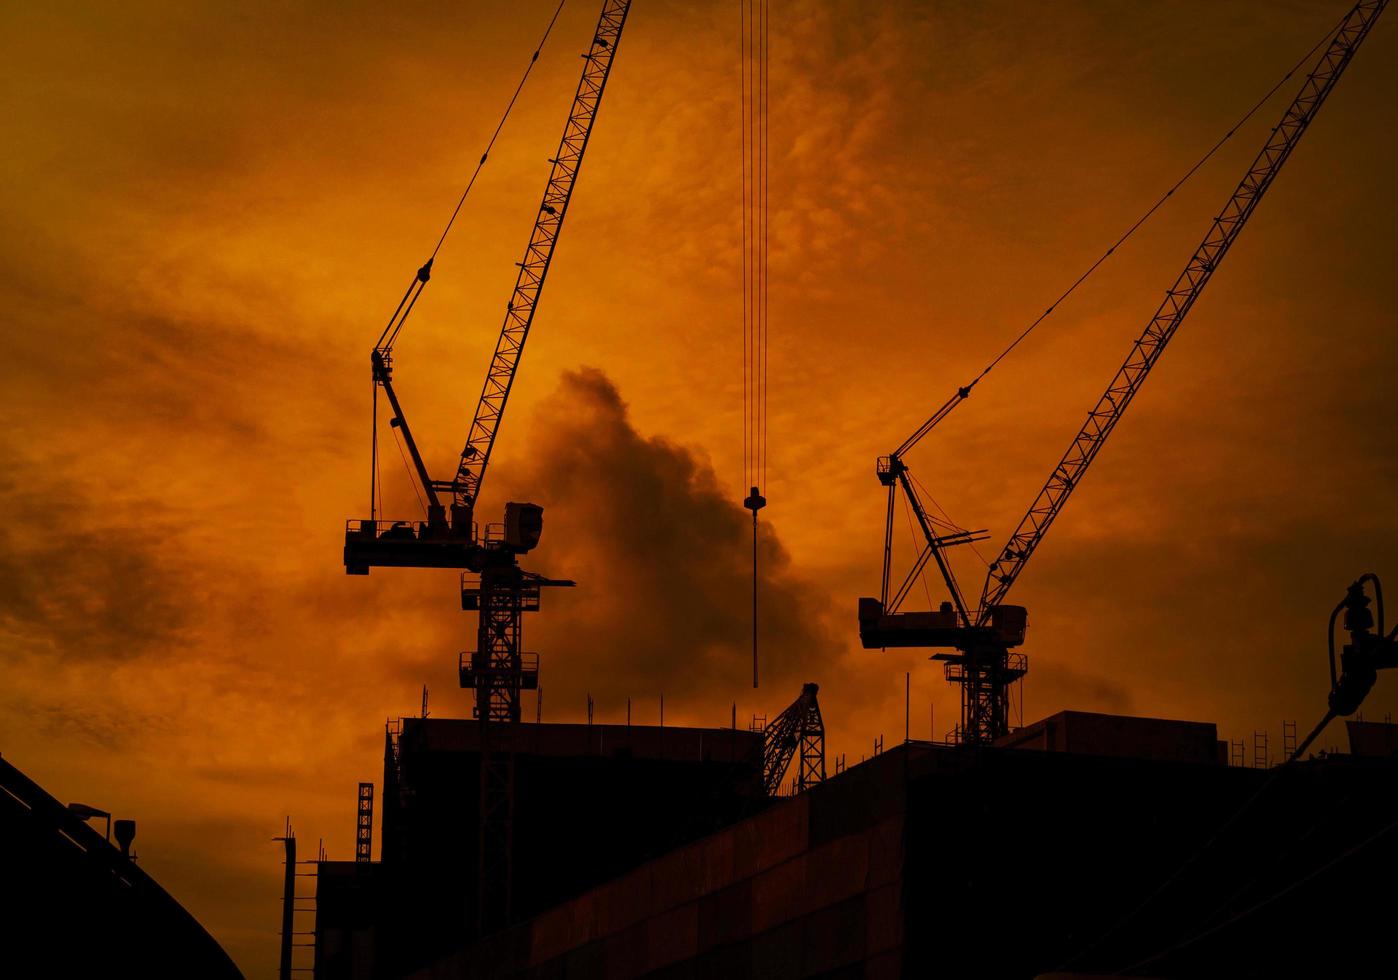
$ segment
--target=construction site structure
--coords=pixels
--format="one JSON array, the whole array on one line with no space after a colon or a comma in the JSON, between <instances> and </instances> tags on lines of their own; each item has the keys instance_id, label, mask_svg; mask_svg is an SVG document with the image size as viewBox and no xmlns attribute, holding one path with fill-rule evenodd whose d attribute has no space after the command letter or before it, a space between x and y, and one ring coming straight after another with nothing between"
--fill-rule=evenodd
<instances>
[{"instance_id":1,"label":"construction site structure","mask_svg":"<svg viewBox=\"0 0 1398 980\"><path fill-rule=\"evenodd\" d=\"M763 793L763 737L745 730L584 724L521 726L521 825L543 829L519 868L520 917L509 929L481 940L468 935L443 900L474 859L469 829L478 722L403 718L398 756L414 792L378 865L332 862L320 866L317 975L326 980L397 976L432 978L656 977L1037 976L1052 973L1178 977L1209 975L1221 963L1245 962L1262 975L1368 975L1387 958L1391 901L1335 902L1335 895L1368 894L1367 880L1398 866L1398 836L1386 832L1398 801L1394 726L1352 722L1353 751L1265 771L1230 766L1215 724L1061 711L986 747L901 742L792 797ZM986 903L1002 902L1006 881L1035 882L1024 899L1034 914L1014 914L1014 942L1006 942L1006 916L986 914ZM949 881L970 901L946 902ZM1266 794L1238 820L1230 820L1267 786ZM1050 801L1025 818L1025 800ZM974 800L974 820L956 801Z\"/></svg>"},{"instance_id":2,"label":"construction site structure","mask_svg":"<svg viewBox=\"0 0 1398 980\"><path fill-rule=\"evenodd\" d=\"M455 475L445 482L431 478L393 385L393 344L431 276L432 259L421 266L371 354L376 418L380 388L390 405L390 429L401 435L426 504L426 519L420 522L379 520L372 485L370 518L347 522L343 560L348 574L367 574L371 567L463 568L462 607L479 613L476 649L459 657L460 685L475 692L474 714L481 724L479 851L477 925L482 932L501 927L511 917L513 753L509 728L520 721L520 691L537 688L537 660L522 651L522 614L538 610L541 588L574 584L521 570L517 559L537 546L542 530L542 507L528 502L507 502L502 525L488 525L480 535L474 519L479 493L606 86L629 8L630 0L605 0L587 51L582 56L584 65L524 256ZM377 422L373 466L377 467Z\"/></svg>"},{"instance_id":3,"label":"construction site structure","mask_svg":"<svg viewBox=\"0 0 1398 980\"><path fill-rule=\"evenodd\" d=\"M740 729L579 722L575 724L521 724L513 727L515 766L514 832L521 845L514 858L512 895L516 921L534 916L643 862L756 813L770 803L763 787L763 735ZM400 977L475 938L456 901L461 883L473 881L479 866L476 820L480 818L478 770L484 748L480 721L434 716L396 718L386 730L380 859L369 864L345 860L321 866L317 955L322 977ZM461 898L471 904L477 895L470 889Z\"/></svg>"},{"instance_id":4,"label":"construction site structure","mask_svg":"<svg viewBox=\"0 0 1398 980\"><path fill-rule=\"evenodd\" d=\"M817 696L819 688L816 683L805 683L797 699L771 722L763 727L764 748L763 780L766 793L770 796L777 795L794 758L798 763L794 789L799 793L825 779L825 731Z\"/></svg>"},{"instance_id":5,"label":"construction site structure","mask_svg":"<svg viewBox=\"0 0 1398 980\"><path fill-rule=\"evenodd\" d=\"M1360 0L1341 23L1265 143L1145 329L998 556L989 564L978 605L968 605L949 563L948 550L986 538L986 531L965 529L930 514L904 457L966 398L995 361L971 384L962 387L892 453L877 460L876 474L887 492L882 590L879 598L859 598L860 638L865 648L912 647L950 648L932 657L946 662L946 678L961 687L960 740L984 745L1009 732L1009 688L1027 672L1027 658L1013 649L1024 643L1028 611L1003 601L1177 331L1382 12L1388 0ZM895 500L900 490L925 541L911 571L892 594L890 574ZM930 560L936 564L950 598L936 612L903 612L899 608Z\"/></svg>"}]
</instances>

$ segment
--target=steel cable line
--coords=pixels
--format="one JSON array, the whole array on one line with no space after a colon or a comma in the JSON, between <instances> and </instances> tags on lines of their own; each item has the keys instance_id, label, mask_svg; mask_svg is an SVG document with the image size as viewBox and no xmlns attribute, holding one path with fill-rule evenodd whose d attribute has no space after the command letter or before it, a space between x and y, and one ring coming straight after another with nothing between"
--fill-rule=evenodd
<instances>
[{"instance_id":1,"label":"steel cable line","mask_svg":"<svg viewBox=\"0 0 1398 980\"><path fill-rule=\"evenodd\" d=\"M567 0L560 0L539 41L487 144L426 263L418 270L376 344L376 348L384 349L391 348L430 276L431 268L437 256L487 160L490 153L513 109Z\"/></svg>"},{"instance_id":2,"label":"steel cable line","mask_svg":"<svg viewBox=\"0 0 1398 980\"><path fill-rule=\"evenodd\" d=\"M768 311L768 212L769 143L768 80L769 50L768 36L769 6L767 0L740 0L740 117L742 240L744 485L749 494L742 503L753 514L752 593L752 659L754 688L758 686L758 511L767 505L762 493L767 473Z\"/></svg>"},{"instance_id":3,"label":"steel cable line","mask_svg":"<svg viewBox=\"0 0 1398 980\"><path fill-rule=\"evenodd\" d=\"M566 0L559 1L514 91L427 261L418 269L377 341L374 350L375 377L371 441L371 490L370 511L372 520L376 512L376 502L382 499L382 492L377 483L381 480L378 458L377 420L378 416L378 372L382 369L386 378L391 358L392 348L430 277L432 266L489 156L562 11Z\"/></svg>"},{"instance_id":4,"label":"steel cable line","mask_svg":"<svg viewBox=\"0 0 1398 980\"><path fill-rule=\"evenodd\" d=\"M900 456L909 450L968 397L972 389L1023 341L1069 297L1188 181L1261 109L1272 99L1285 83L1307 64L1311 57L1334 37L1349 17L1343 17L1322 37L1205 153L1100 256L1086 270L979 372L969 384L961 387L903 443L897 452Z\"/></svg>"},{"instance_id":5,"label":"steel cable line","mask_svg":"<svg viewBox=\"0 0 1398 980\"><path fill-rule=\"evenodd\" d=\"M524 86L536 63L543 47L549 36L567 0L560 0L534 52L491 137L431 254L431 259L435 259L489 155Z\"/></svg>"}]
</instances>

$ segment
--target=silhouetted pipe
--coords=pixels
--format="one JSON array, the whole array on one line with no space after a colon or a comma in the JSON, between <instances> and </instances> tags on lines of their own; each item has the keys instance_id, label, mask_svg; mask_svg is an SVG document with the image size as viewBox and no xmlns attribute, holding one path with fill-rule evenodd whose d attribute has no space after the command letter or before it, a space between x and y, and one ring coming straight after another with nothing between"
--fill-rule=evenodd
<instances>
[{"instance_id":1,"label":"silhouetted pipe","mask_svg":"<svg viewBox=\"0 0 1398 980\"><path fill-rule=\"evenodd\" d=\"M295 891L296 847L295 837L289 833L283 839L285 846L285 865L279 976L280 980L292 980L292 942L294 926L293 922Z\"/></svg>"}]
</instances>

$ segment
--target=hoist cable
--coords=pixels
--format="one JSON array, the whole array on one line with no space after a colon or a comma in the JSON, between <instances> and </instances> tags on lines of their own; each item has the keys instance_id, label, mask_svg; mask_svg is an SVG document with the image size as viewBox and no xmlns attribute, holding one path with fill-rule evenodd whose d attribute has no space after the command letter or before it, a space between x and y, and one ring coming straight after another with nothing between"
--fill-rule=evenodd
<instances>
[{"instance_id":1,"label":"hoist cable","mask_svg":"<svg viewBox=\"0 0 1398 980\"><path fill-rule=\"evenodd\" d=\"M929 609L933 608L930 591L922 571L931 552L931 547L927 546L919 560L920 567L917 571L917 575L923 586ZM906 498L903 498L903 506L914 548L917 548L917 537L915 531L910 507ZM907 588L905 584L894 603L895 608L905 595Z\"/></svg>"},{"instance_id":2,"label":"hoist cable","mask_svg":"<svg viewBox=\"0 0 1398 980\"><path fill-rule=\"evenodd\" d=\"M742 226L742 297L743 307L744 489L765 486L768 454L769 322L768 282L770 249L769 164L769 6L766 0L740 0L740 123Z\"/></svg>"},{"instance_id":3,"label":"hoist cable","mask_svg":"<svg viewBox=\"0 0 1398 980\"><path fill-rule=\"evenodd\" d=\"M429 278L432 265L486 162L490 153L517 101L562 10L566 0L560 0L537 45L507 105L452 212L427 262L418 270L376 344L377 350L391 349Z\"/></svg>"},{"instance_id":4,"label":"hoist cable","mask_svg":"<svg viewBox=\"0 0 1398 980\"><path fill-rule=\"evenodd\" d=\"M402 439L398 432L397 427L391 426L394 436L394 440L409 478L409 482L412 486L419 503L425 514L427 513L427 504L418 487L418 483L413 468L403 447Z\"/></svg>"},{"instance_id":5,"label":"hoist cable","mask_svg":"<svg viewBox=\"0 0 1398 980\"><path fill-rule=\"evenodd\" d=\"M494 131L440 237L432 252L431 258L435 259L490 153L523 88L537 61L543 47L556 23L566 0L560 0L530 60Z\"/></svg>"},{"instance_id":6,"label":"hoist cable","mask_svg":"<svg viewBox=\"0 0 1398 980\"><path fill-rule=\"evenodd\" d=\"M749 318L751 310L749 260L749 243L748 162L749 113L748 78L749 63L748 50L748 12L745 0L739 1L740 38L740 147L742 238L742 258L743 398L743 490L751 486L752 434L751 418L752 392L750 373L752 361Z\"/></svg>"},{"instance_id":7,"label":"hoist cable","mask_svg":"<svg viewBox=\"0 0 1398 980\"><path fill-rule=\"evenodd\" d=\"M752 647L753 687L758 687L758 606L759 570L758 511L767 504L759 489L765 484L767 459L767 403L768 369L767 345L768 213L768 63L768 0L740 0L740 117L742 240L744 486L749 495L742 502L753 514L752 593Z\"/></svg>"},{"instance_id":8,"label":"hoist cable","mask_svg":"<svg viewBox=\"0 0 1398 980\"><path fill-rule=\"evenodd\" d=\"M1348 14L1342 18L1322 37L1181 177L1063 292L976 375L970 383L962 387L899 448L897 456L907 452L969 395L971 390L1023 341L1070 296L1189 180L1265 105L1272 99L1285 83L1307 64L1313 55L1333 38L1347 20Z\"/></svg>"},{"instance_id":9,"label":"hoist cable","mask_svg":"<svg viewBox=\"0 0 1398 980\"><path fill-rule=\"evenodd\" d=\"M768 190L769 156L768 67L769 61L768 0L762 0L760 13L761 31L760 62L760 151L761 173L760 211L761 225L760 278L760 367L761 375L760 398L759 486L766 487L768 445L768 335L769 317L768 294L768 247L769 201Z\"/></svg>"}]
</instances>

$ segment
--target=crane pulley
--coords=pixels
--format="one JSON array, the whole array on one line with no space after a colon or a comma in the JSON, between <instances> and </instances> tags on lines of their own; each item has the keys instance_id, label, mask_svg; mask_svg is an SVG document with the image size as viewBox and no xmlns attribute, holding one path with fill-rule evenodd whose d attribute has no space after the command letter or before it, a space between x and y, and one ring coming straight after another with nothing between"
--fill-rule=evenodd
<instances>
[{"instance_id":1,"label":"crane pulley","mask_svg":"<svg viewBox=\"0 0 1398 980\"><path fill-rule=\"evenodd\" d=\"M946 557L948 548L982 539L984 532L933 526L903 456L968 396L974 384L962 387L895 451L877 462L877 476L888 492L882 597L859 599L860 636L864 647L949 647L958 652L933 655L947 662L947 678L962 685L961 739L972 742L987 742L1008 731L1008 687L1027 672L1026 657L1009 651L1023 642L1028 617L1024 607L1004 604L1006 596L1209 281L1385 7L1388 0L1361 0L1322 42L1326 47L1294 98L1159 307L1002 550L989 566L977 607L968 606ZM915 515L925 543L911 574L894 596L889 595L894 497L900 489ZM941 573L951 600L934 613L902 613L897 607L930 557Z\"/></svg>"}]
</instances>

